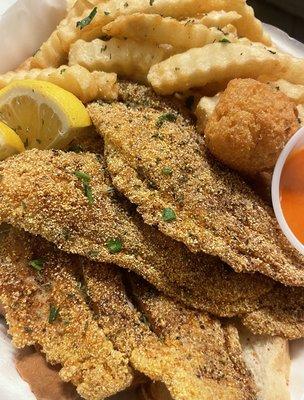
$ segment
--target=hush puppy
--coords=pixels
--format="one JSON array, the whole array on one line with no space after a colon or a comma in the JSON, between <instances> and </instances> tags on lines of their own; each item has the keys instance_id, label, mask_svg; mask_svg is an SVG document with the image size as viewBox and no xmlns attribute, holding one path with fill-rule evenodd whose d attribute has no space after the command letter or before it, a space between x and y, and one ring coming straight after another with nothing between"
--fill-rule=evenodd
<instances>
[{"instance_id":1,"label":"hush puppy","mask_svg":"<svg viewBox=\"0 0 304 400\"><path fill-rule=\"evenodd\" d=\"M231 168L248 175L254 175L260 172L269 171L273 168L282 149L291 136L299 129L298 112L296 106L287 96L276 89L252 79L234 79L228 84L206 126L205 133L206 144L215 157Z\"/></svg>"}]
</instances>

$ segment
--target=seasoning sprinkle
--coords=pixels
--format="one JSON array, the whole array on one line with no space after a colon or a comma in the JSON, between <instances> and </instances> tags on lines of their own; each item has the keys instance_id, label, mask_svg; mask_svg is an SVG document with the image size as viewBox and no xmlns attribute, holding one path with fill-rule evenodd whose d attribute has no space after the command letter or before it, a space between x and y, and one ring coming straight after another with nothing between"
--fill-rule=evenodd
<instances>
[{"instance_id":1,"label":"seasoning sprinkle","mask_svg":"<svg viewBox=\"0 0 304 400\"><path fill-rule=\"evenodd\" d=\"M177 116L175 114L171 113L167 113L160 115L156 123L156 125L159 129L164 123L164 122L168 121L169 122L175 122L177 120Z\"/></svg>"},{"instance_id":2,"label":"seasoning sprinkle","mask_svg":"<svg viewBox=\"0 0 304 400\"><path fill-rule=\"evenodd\" d=\"M111 254L115 254L120 252L123 248L123 246L122 241L118 238L115 238L108 240L106 245L108 249L108 250Z\"/></svg>"},{"instance_id":3,"label":"seasoning sprinkle","mask_svg":"<svg viewBox=\"0 0 304 400\"><path fill-rule=\"evenodd\" d=\"M170 222L176 220L176 215L173 209L169 208L164 208L162 213L162 217L165 222Z\"/></svg>"},{"instance_id":4,"label":"seasoning sprinkle","mask_svg":"<svg viewBox=\"0 0 304 400\"><path fill-rule=\"evenodd\" d=\"M59 315L59 308L53 305L50 305L49 317L48 321L51 325L58 317Z\"/></svg>"},{"instance_id":5,"label":"seasoning sprinkle","mask_svg":"<svg viewBox=\"0 0 304 400\"><path fill-rule=\"evenodd\" d=\"M76 27L81 29L79 30L81 30L85 27L90 24L96 15L97 13L97 7L94 7L90 14L88 16L81 20L76 23Z\"/></svg>"},{"instance_id":6,"label":"seasoning sprinkle","mask_svg":"<svg viewBox=\"0 0 304 400\"><path fill-rule=\"evenodd\" d=\"M44 261L41 259L34 259L36 260L31 260L29 263L30 266L38 272L41 272L43 269Z\"/></svg>"}]
</instances>

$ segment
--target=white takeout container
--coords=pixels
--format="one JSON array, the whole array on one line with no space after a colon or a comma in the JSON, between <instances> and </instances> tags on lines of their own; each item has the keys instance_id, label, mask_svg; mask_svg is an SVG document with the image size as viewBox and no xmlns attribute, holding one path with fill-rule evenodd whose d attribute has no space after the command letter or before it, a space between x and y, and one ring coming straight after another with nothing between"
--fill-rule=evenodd
<instances>
[{"instance_id":1,"label":"white takeout container","mask_svg":"<svg viewBox=\"0 0 304 400\"><path fill-rule=\"evenodd\" d=\"M271 193L272 195L272 201L275 214L281 229L289 241L300 253L304 255L304 245L299 241L290 228L286 220L281 206L280 193L280 183L281 179L282 171L287 160L290 155L296 150L304 147L304 128L300 128L291 138L281 153L278 159L273 173Z\"/></svg>"}]
</instances>

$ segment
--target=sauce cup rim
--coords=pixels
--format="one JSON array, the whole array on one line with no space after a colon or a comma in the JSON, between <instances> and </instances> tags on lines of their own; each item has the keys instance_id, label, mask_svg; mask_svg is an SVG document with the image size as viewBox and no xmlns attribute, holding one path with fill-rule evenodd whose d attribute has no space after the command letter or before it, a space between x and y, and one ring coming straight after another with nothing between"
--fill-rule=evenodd
<instances>
[{"instance_id":1,"label":"sauce cup rim","mask_svg":"<svg viewBox=\"0 0 304 400\"><path fill-rule=\"evenodd\" d=\"M288 157L292 151L293 151L300 139L304 139L304 127L302 127L294 134L285 146L280 155L276 163L272 179L271 190L272 203L276 218L282 231L289 241L300 253L304 255L304 245L299 241L290 228L284 216L283 211L281 206L280 195L280 183L282 171ZM303 144L304 147L304 141Z\"/></svg>"}]
</instances>

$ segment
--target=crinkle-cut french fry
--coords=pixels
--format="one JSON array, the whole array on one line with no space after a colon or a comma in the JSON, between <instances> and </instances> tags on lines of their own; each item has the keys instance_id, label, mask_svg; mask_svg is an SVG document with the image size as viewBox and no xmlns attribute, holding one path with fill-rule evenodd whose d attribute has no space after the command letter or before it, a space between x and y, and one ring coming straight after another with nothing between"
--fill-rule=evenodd
<instances>
[{"instance_id":1,"label":"crinkle-cut french fry","mask_svg":"<svg viewBox=\"0 0 304 400\"><path fill-rule=\"evenodd\" d=\"M67 11L68 9L68 16L67 14L68 19L69 19L80 16L86 11L101 2L101 0L67 0L68 2L68 6Z\"/></svg>"},{"instance_id":2,"label":"crinkle-cut french fry","mask_svg":"<svg viewBox=\"0 0 304 400\"><path fill-rule=\"evenodd\" d=\"M103 32L108 35L122 38L126 37L132 39L140 41L148 41L157 44L169 44L177 48L189 49L196 47L201 47L205 45L225 38L224 33L220 30L215 28L209 29L205 25L179 21L173 18L167 17L163 17L157 14L146 14L137 13L120 17L108 24L103 28Z\"/></svg>"},{"instance_id":3,"label":"crinkle-cut french fry","mask_svg":"<svg viewBox=\"0 0 304 400\"><path fill-rule=\"evenodd\" d=\"M37 51L35 55L31 58L30 68L46 68L52 66L56 67L61 65L66 62L66 52L64 46L64 42L59 39L58 34L58 30L55 30L51 35L48 40L44 43L42 45Z\"/></svg>"},{"instance_id":4,"label":"crinkle-cut french fry","mask_svg":"<svg viewBox=\"0 0 304 400\"><path fill-rule=\"evenodd\" d=\"M109 72L114 72L123 77L143 82L147 82L147 75L151 66L163 60L170 55L169 50L149 43L141 43L130 39L124 40L113 38L108 41L104 41L97 39L91 42L87 42L80 40L72 45L69 55L69 65L80 65L91 71L98 70Z\"/></svg>"},{"instance_id":5,"label":"crinkle-cut french fry","mask_svg":"<svg viewBox=\"0 0 304 400\"><path fill-rule=\"evenodd\" d=\"M212 11L199 17L196 21L208 27L215 27L222 28L227 25L232 24L233 24L242 17L235 11Z\"/></svg>"},{"instance_id":6,"label":"crinkle-cut french fry","mask_svg":"<svg viewBox=\"0 0 304 400\"><path fill-rule=\"evenodd\" d=\"M57 85L69 91L79 98L81 101L85 103L96 99L111 100L117 99L118 96L117 75L113 73L99 72L91 72L80 66L74 66L70 67L66 66L62 66L58 69L52 68L48 68L43 70L37 69L33 69L29 71L9 72L3 75L0 75L0 89L13 81L27 79L33 79L47 81Z\"/></svg>"},{"instance_id":7,"label":"crinkle-cut french fry","mask_svg":"<svg viewBox=\"0 0 304 400\"><path fill-rule=\"evenodd\" d=\"M277 53L273 54L273 52L261 46L248 45L239 43L213 43L202 48L192 49L180 54L175 55L164 61L151 67L148 75L148 79L155 91L161 94L171 94L178 91L184 91L193 87L202 87L209 83L225 81L235 78L249 77L254 78L262 74L272 74L275 76L287 70L286 62L283 56Z\"/></svg>"},{"instance_id":8,"label":"crinkle-cut french fry","mask_svg":"<svg viewBox=\"0 0 304 400\"><path fill-rule=\"evenodd\" d=\"M218 94L213 97L205 97L207 96L202 97L197 106L196 111L195 109L195 114L197 118L197 130L201 133L203 133L205 129L208 120L214 111L219 100L220 94Z\"/></svg>"},{"instance_id":9,"label":"crinkle-cut french fry","mask_svg":"<svg viewBox=\"0 0 304 400\"><path fill-rule=\"evenodd\" d=\"M285 94L297 104L303 104L304 102L304 85L299 85L293 84L283 79L279 79L279 80L268 83L273 87L276 88Z\"/></svg>"},{"instance_id":10,"label":"crinkle-cut french fry","mask_svg":"<svg viewBox=\"0 0 304 400\"><path fill-rule=\"evenodd\" d=\"M102 2L97 5L92 4L91 8L84 11L82 15L62 21L48 40L41 46L40 50L35 56L31 65L33 67L42 68L50 66L56 67L65 62L65 58L66 54L69 50L70 45L79 39L89 41L102 36L102 28L107 24L122 15L129 15L137 12L144 13L156 13L165 16L171 16L177 18L192 16L217 9L222 10L228 0L205 0L203 1L191 0L110 0ZM79 24L79 21L84 21L85 19L86 23ZM94 10L96 6L96 15ZM92 19L92 11L94 15ZM91 14L91 18L88 18Z\"/></svg>"},{"instance_id":11,"label":"crinkle-cut french fry","mask_svg":"<svg viewBox=\"0 0 304 400\"><path fill-rule=\"evenodd\" d=\"M227 11L235 11L240 14L242 18L234 22L235 27L236 26L239 36L243 36L253 41L261 42L267 45L271 45L271 40L268 34L264 31L262 23L255 17L253 8L246 4L246 0L226 0L227 5L223 9Z\"/></svg>"}]
</instances>

